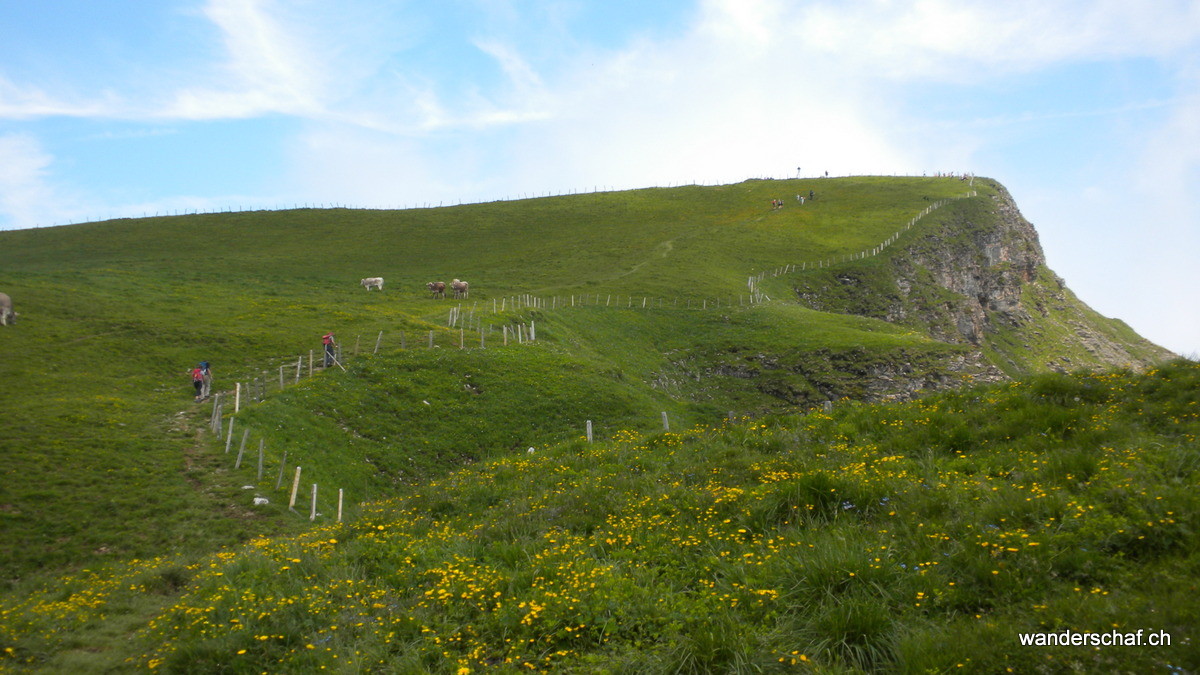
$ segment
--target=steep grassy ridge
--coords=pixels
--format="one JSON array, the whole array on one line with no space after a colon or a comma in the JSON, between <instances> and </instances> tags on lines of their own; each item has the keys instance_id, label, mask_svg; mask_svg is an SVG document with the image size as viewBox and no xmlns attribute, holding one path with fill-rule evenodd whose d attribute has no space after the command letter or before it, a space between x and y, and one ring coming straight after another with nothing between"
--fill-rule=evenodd
<instances>
[{"instance_id":1,"label":"steep grassy ridge","mask_svg":"<svg viewBox=\"0 0 1200 675\"><path fill-rule=\"evenodd\" d=\"M932 200L958 195L966 189L956 180L861 178L830 181L754 181L730 186L639 190L410 211L307 210L155 218L6 233L3 259L10 284L39 269L51 274L108 267L162 274L181 281L206 280L224 285L241 280L287 294L286 284L305 283L295 297L339 289L365 275L383 275L392 289L415 292L425 281L453 276L471 281L489 296L601 285L615 293L655 289L658 296L728 295L743 287L749 272L812 257L875 245ZM769 208L769 200L814 189L817 200L776 211Z\"/></svg>"}]
</instances>

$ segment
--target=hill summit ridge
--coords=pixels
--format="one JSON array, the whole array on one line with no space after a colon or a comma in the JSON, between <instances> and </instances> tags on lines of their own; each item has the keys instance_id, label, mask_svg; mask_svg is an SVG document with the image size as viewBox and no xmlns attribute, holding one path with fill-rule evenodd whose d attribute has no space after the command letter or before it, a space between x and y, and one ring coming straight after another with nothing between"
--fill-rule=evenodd
<instances>
[{"instance_id":1,"label":"hill summit ridge","mask_svg":"<svg viewBox=\"0 0 1200 675\"><path fill-rule=\"evenodd\" d=\"M924 330L940 341L972 345L1010 375L1031 371L1121 367L1144 369L1175 355L1139 337L1122 322L1099 316L1069 290L1064 281L1049 269L1035 228L1021 213L1010 193L995 181L981 179L991 185L991 194L983 198L958 202L920 230L917 237L899 246L883 268L860 268L799 279L793 288L799 301L812 308L878 318Z\"/></svg>"}]
</instances>

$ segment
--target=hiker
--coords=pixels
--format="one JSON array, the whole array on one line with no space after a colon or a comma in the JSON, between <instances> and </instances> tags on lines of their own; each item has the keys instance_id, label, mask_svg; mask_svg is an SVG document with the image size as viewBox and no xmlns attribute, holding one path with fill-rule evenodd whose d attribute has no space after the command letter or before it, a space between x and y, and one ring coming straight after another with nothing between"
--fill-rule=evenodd
<instances>
[{"instance_id":1,"label":"hiker","mask_svg":"<svg viewBox=\"0 0 1200 675\"><path fill-rule=\"evenodd\" d=\"M337 345L333 333L329 332L322 337L322 341L324 346L324 351L325 355L324 362L324 366L328 368L330 366L336 361L335 350Z\"/></svg>"},{"instance_id":2,"label":"hiker","mask_svg":"<svg viewBox=\"0 0 1200 675\"><path fill-rule=\"evenodd\" d=\"M194 400L198 401L202 400L202 395L204 387L204 370L202 366L198 364L192 371L192 379L195 392L195 396Z\"/></svg>"},{"instance_id":3,"label":"hiker","mask_svg":"<svg viewBox=\"0 0 1200 675\"><path fill-rule=\"evenodd\" d=\"M813 200L815 198L814 191L810 189L808 198L810 201Z\"/></svg>"},{"instance_id":4,"label":"hiker","mask_svg":"<svg viewBox=\"0 0 1200 675\"><path fill-rule=\"evenodd\" d=\"M211 388L212 376L210 363L207 361L203 361L199 364L203 375L203 385L201 389L201 399L207 399L211 394Z\"/></svg>"}]
</instances>

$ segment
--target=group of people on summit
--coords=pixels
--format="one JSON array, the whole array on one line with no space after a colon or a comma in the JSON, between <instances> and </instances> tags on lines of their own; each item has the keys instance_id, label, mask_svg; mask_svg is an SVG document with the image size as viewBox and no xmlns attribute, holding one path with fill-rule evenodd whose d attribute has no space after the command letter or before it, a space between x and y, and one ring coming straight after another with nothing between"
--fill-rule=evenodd
<instances>
[{"instance_id":1,"label":"group of people on summit","mask_svg":"<svg viewBox=\"0 0 1200 675\"><path fill-rule=\"evenodd\" d=\"M780 199L771 199L772 209L779 209L783 207L784 201ZM797 202L802 205L805 203L806 197L802 194L797 194L796 197ZM810 201L815 199L815 191L810 190L807 197Z\"/></svg>"}]
</instances>

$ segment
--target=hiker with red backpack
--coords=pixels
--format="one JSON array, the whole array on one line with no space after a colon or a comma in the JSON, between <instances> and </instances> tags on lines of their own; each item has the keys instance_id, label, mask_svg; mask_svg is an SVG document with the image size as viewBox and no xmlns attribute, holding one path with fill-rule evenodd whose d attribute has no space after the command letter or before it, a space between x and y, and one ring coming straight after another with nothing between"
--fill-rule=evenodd
<instances>
[{"instance_id":1,"label":"hiker with red backpack","mask_svg":"<svg viewBox=\"0 0 1200 675\"><path fill-rule=\"evenodd\" d=\"M191 371L195 394L194 400L198 401L202 400L205 381L204 369L202 365L198 365Z\"/></svg>"},{"instance_id":2,"label":"hiker with red backpack","mask_svg":"<svg viewBox=\"0 0 1200 675\"><path fill-rule=\"evenodd\" d=\"M322 341L324 346L324 366L327 368L336 362L335 352L337 345L333 333L329 332L322 337Z\"/></svg>"},{"instance_id":3,"label":"hiker with red backpack","mask_svg":"<svg viewBox=\"0 0 1200 675\"><path fill-rule=\"evenodd\" d=\"M212 376L209 362L203 361L191 370L193 384L195 391L195 400L200 401L208 398L211 392L211 386Z\"/></svg>"}]
</instances>

